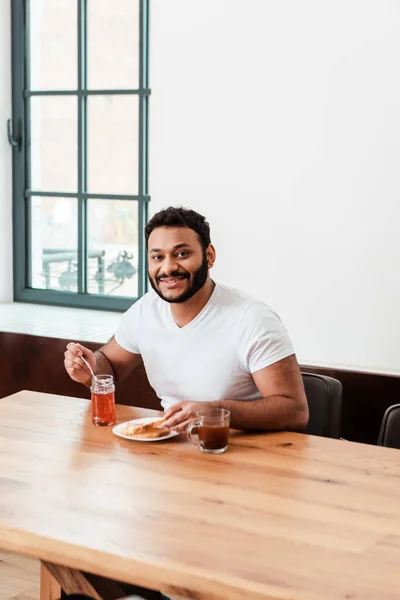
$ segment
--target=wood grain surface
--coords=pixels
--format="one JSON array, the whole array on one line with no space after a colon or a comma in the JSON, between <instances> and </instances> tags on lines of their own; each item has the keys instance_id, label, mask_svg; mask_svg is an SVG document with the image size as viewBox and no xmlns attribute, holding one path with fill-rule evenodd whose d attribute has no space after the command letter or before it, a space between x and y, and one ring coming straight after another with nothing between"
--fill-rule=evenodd
<instances>
[{"instance_id":1,"label":"wood grain surface","mask_svg":"<svg viewBox=\"0 0 400 600\"><path fill-rule=\"evenodd\" d=\"M219 456L203 454L182 437L154 443L123 440L113 435L111 428L96 428L91 425L90 403L85 400L30 392L21 392L0 400L0 547L6 551L15 552L80 570L200 600L261 600L398 599L400 587L400 453L396 450L290 433L252 434L232 432L228 453ZM140 409L117 406L118 422L153 413Z\"/></svg>"}]
</instances>

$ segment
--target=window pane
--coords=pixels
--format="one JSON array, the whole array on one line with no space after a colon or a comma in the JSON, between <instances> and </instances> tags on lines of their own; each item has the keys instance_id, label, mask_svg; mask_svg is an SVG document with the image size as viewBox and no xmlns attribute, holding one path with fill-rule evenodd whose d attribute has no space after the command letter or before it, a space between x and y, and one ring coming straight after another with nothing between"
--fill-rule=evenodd
<instances>
[{"instance_id":1,"label":"window pane","mask_svg":"<svg viewBox=\"0 0 400 600\"><path fill-rule=\"evenodd\" d=\"M122 1L112 0L88 0L87 17L88 43L87 57L88 67L88 89L129 89L138 87L139 60L139 0Z\"/></svg>"},{"instance_id":2,"label":"window pane","mask_svg":"<svg viewBox=\"0 0 400 600\"><path fill-rule=\"evenodd\" d=\"M61 290L73 292L77 292L77 229L77 200L72 198L31 197L31 262L32 276L31 287L43 289Z\"/></svg>"},{"instance_id":3,"label":"window pane","mask_svg":"<svg viewBox=\"0 0 400 600\"><path fill-rule=\"evenodd\" d=\"M138 193L138 100L137 96L121 95L109 95L105 96L92 96L88 98L88 189L89 193L114 194L125 194L134 195Z\"/></svg>"},{"instance_id":4,"label":"window pane","mask_svg":"<svg viewBox=\"0 0 400 600\"><path fill-rule=\"evenodd\" d=\"M138 297L138 205L136 201L107 200L92 200L88 200L88 292L94 294L103 294L130 297Z\"/></svg>"},{"instance_id":5,"label":"window pane","mask_svg":"<svg viewBox=\"0 0 400 600\"><path fill-rule=\"evenodd\" d=\"M77 89L77 2L70 0L30 0L30 44L31 90L46 90Z\"/></svg>"},{"instance_id":6,"label":"window pane","mask_svg":"<svg viewBox=\"0 0 400 600\"><path fill-rule=\"evenodd\" d=\"M31 97L31 188L38 191L77 192L77 98L72 96Z\"/></svg>"}]
</instances>

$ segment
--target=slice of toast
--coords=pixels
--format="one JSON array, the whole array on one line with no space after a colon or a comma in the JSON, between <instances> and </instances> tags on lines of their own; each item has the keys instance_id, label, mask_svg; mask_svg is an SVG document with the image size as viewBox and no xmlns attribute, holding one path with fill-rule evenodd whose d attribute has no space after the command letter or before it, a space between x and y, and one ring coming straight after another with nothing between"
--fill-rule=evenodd
<instances>
[{"instance_id":1,"label":"slice of toast","mask_svg":"<svg viewBox=\"0 0 400 600\"><path fill-rule=\"evenodd\" d=\"M142 439L155 439L169 435L170 431L168 428L164 428L160 427L161 428L152 428L134 435L135 438Z\"/></svg>"},{"instance_id":2,"label":"slice of toast","mask_svg":"<svg viewBox=\"0 0 400 600\"><path fill-rule=\"evenodd\" d=\"M127 429L129 431L129 435L136 435L151 430L156 429L161 427L165 420L163 417L162 419L158 419L148 423L142 424L135 426L131 426L134 425L130 422Z\"/></svg>"},{"instance_id":3,"label":"slice of toast","mask_svg":"<svg viewBox=\"0 0 400 600\"><path fill-rule=\"evenodd\" d=\"M148 429L144 431L140 431L138 432L136 428L126 429L120 431L121 434L125 436L140 439L155 439L166 436L170 433L170 429L163 427L154 427Z\"/></svg>"}]
</instances>

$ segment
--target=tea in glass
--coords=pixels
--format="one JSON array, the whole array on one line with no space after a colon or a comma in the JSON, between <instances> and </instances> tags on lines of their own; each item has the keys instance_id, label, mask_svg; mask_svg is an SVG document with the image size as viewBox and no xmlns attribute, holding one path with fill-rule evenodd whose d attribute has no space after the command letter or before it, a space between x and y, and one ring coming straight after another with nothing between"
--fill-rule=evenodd
<instances>
[{"instance_id":1,"label":"tea in glass","mask_svg":"<svg viewBox=\"0 0 400 600\"><path fill-rule=\"evenodd\" d=\"M227 450L230 427L230 411L224 409L214 408L206 409L197 412L197 420L188 425L187 431L190 441L199 446L202 452L217 454L223 453ZM194 433L199 437L197 442L193 437Z\"/></svg>"}]
</instances>

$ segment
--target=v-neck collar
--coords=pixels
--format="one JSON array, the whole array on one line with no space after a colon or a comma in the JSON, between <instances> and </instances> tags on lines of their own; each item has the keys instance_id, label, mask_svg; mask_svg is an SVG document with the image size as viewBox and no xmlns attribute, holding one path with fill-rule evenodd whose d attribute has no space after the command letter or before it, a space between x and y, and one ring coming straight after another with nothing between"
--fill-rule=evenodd
<instances>
[{"instance_id":1,"label":"v-neck collar","mask_svg":"<svg viewBox=\"0 0 400 600\"><path fill-rule=\"evenodd\" d=\"M182 327L179 327L173 317L171 304L168 303L167 310L171 324L174 329L178 331L185 331L189 329L196 324L203 318L205 313L212 303L214 297L216 297L218 284L213 281L214 285L214 288L207 302L198 314L188 323Z\"/></svg>"}]
</instances>

